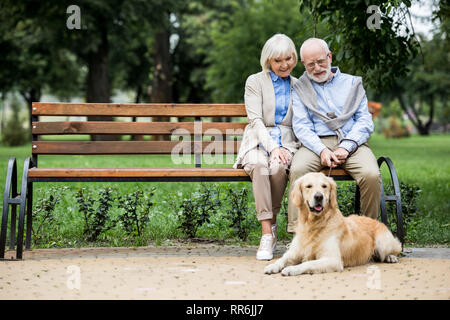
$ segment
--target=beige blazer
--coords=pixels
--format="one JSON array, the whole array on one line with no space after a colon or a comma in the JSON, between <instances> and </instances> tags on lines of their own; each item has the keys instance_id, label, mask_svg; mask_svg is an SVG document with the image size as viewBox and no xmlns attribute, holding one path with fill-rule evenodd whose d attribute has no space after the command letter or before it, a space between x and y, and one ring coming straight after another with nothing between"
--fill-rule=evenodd
<instances>
[{"instance_id":1,"label":"beige blazer","mask_svg":"<svg viewBox=\"0 0 450 320\"><path fill-rule=\"evenodd\" d=\"M271 129L275 126L275 92L269 71L262 71L248 77L246 82L244 98L248 124L245 128L241 144L236 161L232 168L240 168L245 165L242 161L246 153L254 148L260 143L266 151L270 152L279 145L272 139L269 133ZM279 126L281 131L281 142L283 147L294 153L301 145L295 136L292 129L292 90L297 79L291 76L291 84L290 88L291 92L291 96L288 110L285 117Z\"/></svg>"}]
</instances>

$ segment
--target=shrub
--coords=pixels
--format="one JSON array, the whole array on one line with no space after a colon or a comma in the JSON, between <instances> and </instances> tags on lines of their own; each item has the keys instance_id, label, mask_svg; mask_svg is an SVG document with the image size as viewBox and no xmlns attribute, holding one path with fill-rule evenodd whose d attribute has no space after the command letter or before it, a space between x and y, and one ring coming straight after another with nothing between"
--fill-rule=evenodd
<instances>
[{"instance_id":1,"label":"shrub","mask_svg":"<svg viewBox=\"0 0 450 320\"><path fill-rule=\"evenodd\" d=\"M231 205L231 207L227 212L227 216L231 221L230 226L241 240L244 241L247 239L251 231L254 226L254 215L250 214L248 206L249 201L248 196L248 189L244 187L239 191L229 188L227 191L228 198Z\"/></svg>"},{"instance_id":2,"label":"shrub","mask_svg":"<svg viewBox=\"0 0 450 320\"><path fill-rule=\"evenodd\" d=\"M152 187L149 192L148 196L145 196L143 191L139 190L129 194L126 194L118 199L118 207L124 210L119 216L118 221L127 233L129 235L141 237L148 221L149 221L150 209L153 205L153 201L152 198L154 194L156 188Z\"/></svg>"},{"instance_id":3,"label":"shrub","mask_svg":"<svg viewBox=\"0 0 450 320\"><path fill-rule=\"evenodd\" d=\"M418 215L418 202L421 191L417 184L407 184L403 182L399 182L402 207L402 212L404 236L406 237L407 233L407 228ZM346 216L355 213L354 208L354 204L356 187L356 183L346 183L338 186L338 201L341 212ZM395 204L392 202L386 202L386 208L389 228L395 233L397 230L397 221ZM393 188L392 184L384 184L385 195L393 194Z\"/></svg>"},{"instance_id":4,"label":"shrub","mask_svg":"<svg viewBox=\"0 0 450 320\"><path fill-rule=\"evenodd\" d=\"M354 209L355 201L356 183L352 182L344 182L346 183L338 184L337 195L337 200L339 207L340 210L344 216L347 216L355 213L355 207Z\"/></svg>"},{"instance_id":5,"label":"shrub","mask_svg":"<svg viewBox=\"0 0 450 320\"><path fill-rule=\"evenodd\" d=\"M386 138L396 138L407 137L410 135L405 125L401 124L397 117L395 116L391 116L388 121L389 124L387 128L385 128L383 132Z\"/></svg>"},{"instance_id":6,"label":"shrub","mask_svg":"<svg viewBox=\"0 0 450 320\"><path fill-rule=\"evenodd\" d=\"M192 198L184 198L182 204L180 205L181 211L178 217L180 222L179 229L190 238L194 238L196 234L198 227L197 218L197 208L195 202Z\"/></svg>"},{"instance_id":7,"label":"shrub","mask_svg":"<svg viewBox=\"0 0 450 320\"><path fill-rule=\"evenodd\" d=\"M87 237L88 241L96 241L100 234L112 228L113 224L109 216L109 211L112 206L113 198L113 192L112 188L100 189L98 193L99 197L98 200L99 204L97 208L94 207L95 200L90 195L85 193L85 188L77 189L77 202L79 207L79 211L83 213L84 220L85 224L84 229L84 233Z\"/></svg>"},{"instance_id":8,"label":"shrub","mask_svg":"<svg viewBox=\"0 0 450 320\"><path fill-rule=\"evenodd\" d=\"M180 206L181 210L178 215L179 223L179 229L190 238L194 238L199 227L209 220L210 215L215 213L220 205L219 192L215 184L208 187L204 184L201 184L201 190L192 194L189 198L184 198Z\"/></svg>"},{"instance_id":9,"label":"shrub","mask_svg":"<svg viewBox=\"0 0 450 320\"><path fill-rule=\"evenodd\" d=\"M67 187L58 188L56 187L52 187L46 192L45 192L43 197L38 199L36 204L32 213L32 218L33 222L32 227L32 238L35 245L38 245L42 243L47 242L57 233L57 226L55 222L55 218L54 212L55 206L59 203L63 193L69 188Z\"/></svg>"},{"instance_id":10,"label":"shrub","mask_svg":"<svg viewBox=\"0 0 450 320\"><path fill-rule=\"evenodd\" d=\"M8 121L2 131L2 143L6 146L17 146L24 145L29 139L30 133L29 135L29 130L25 129L22 124L23 122L19 115L20 111L20 105L18 100L15 98L11 102L12 116Z\"/></svg>"},{"instance_id":11,"label":"shrub","mask_svg":"<svg viewBox=\"0 0 450 320\"><path fill-rule=\"evenodd\" d=\"M409 227L413 227L412 221L419 215L419 212L417 204L420 196L421 190L417 184L408 184L401 182L399 182L402 208L403 228L404 232L404 236L406 239L407 233ZM386 208L388 219L388 223L390 228L396 233L397 227L396 222L397 224L396 209L394 203L389 203ZM385 192L393 195L393 188L390 184L385 187Z\"/></svg>"},{"instance_id":12,"label":"shrub","mask_svg":"<svg viewBox=\"0 0 450 320\"><path fill-rule=\"evenodd\" d=\"M282 216L288 217L288 207L289 195L287 191L286 193L283 197L282 200L279 214L284 215Z\"/></svg>"}]
</instances>

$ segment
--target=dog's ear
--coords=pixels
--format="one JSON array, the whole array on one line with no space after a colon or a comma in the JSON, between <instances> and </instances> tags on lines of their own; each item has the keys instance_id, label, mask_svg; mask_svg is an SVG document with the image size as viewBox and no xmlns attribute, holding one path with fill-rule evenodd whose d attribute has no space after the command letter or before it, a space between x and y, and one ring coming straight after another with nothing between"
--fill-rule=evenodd
<instances>
[{"instance_id":1,"label":"dog's ear","mask_svg":"<svg viewBox=\"0 0 450 320\"><path fill-rule=\"evenodd\" d=\"M301 204L303 200L301 188L301 178L298 178L294 183L291 193L291 200L296 207L300 207Z\"/></svg>"},{"instance_id":2,"label":"dog's ear","mask_svg":"<svg viewBox=\"0 0 450 320\"><path fill-rule=\"evenodd\" d=\"M330 206L332 209L336 209L338 208L337 197L337 187L336 183L333 178L328 177L329 182L330 186Z\"/></svg>"}]
</instances>

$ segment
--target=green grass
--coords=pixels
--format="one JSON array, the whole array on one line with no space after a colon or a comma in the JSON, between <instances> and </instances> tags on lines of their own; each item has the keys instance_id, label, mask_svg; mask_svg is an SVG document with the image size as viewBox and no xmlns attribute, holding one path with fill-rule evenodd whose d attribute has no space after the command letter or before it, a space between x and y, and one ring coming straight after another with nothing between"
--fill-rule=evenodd
<instances>
[{"instance_id":1,"label":"green grass","mask_svg":"<svg viewBox=\"0 0 450 320\"><path fill-rule=\"evenodd\" d=\"M449 218L450 206L449 198L450 166L449 160L450 152L450 135L433 135L429 137L414 136L409 138L388 140L379 135L374 135L370 141L370 145L376 156L388 156L393 160L400 181L410 184L417 184L422 190L418 205L419 214L408 227L408 244L419 245L450 244ZM137 188L148 190L151 184L145 183L70 183L68 189L55 209L57 216L61 217L59 229L54 241L47 244L49 246L130 245L130 241L118 230L108 231L109 242L91 244L84 241L81 233L82 218L78 212L74 193L77 188L84 187L94 191L105 186L116 186L119 193L133 192ZM199 183L151 183L156 189L155 200L147 236L158 244L170 239L183 237L175 222L179 201L199 189ZM169 156L41 156L39 160L39 167L176 167L171 161ZM0 183L4 187L8 157L16 157L18 162L19 186L24 159L30 155L31 145L11 148L0 146ZM205 238L212 237L220 240L237 241L232 231L226 226L220 214L212 219L212 223L199 229L198 235ZM51 187L62 187L63 183L35 183L35 199L49 191ZM279 215L280 239L290 238L285 232L286 217ZM220 188L245 186L251 188L249 183L244 182L220 183ZM249 236L248 243L257 244L260 230L256 229ZM382 171L384 182L389 178L385 167Z\"/></svg>"},{"instance_id":2,"label":"green grass","mask_svg":"<svg viewBox=\"0 0 450 320\"><path fill-rule=\"evenodd\" d=\"M408 229L409 233L408 238L410 242L421 244L450 244L450 199L450 135L433 135L428 137L414 136L410 138L396 139L386 139L381 136L375 136L371 138L370 145L376 156L388 156L393 161L400 181L418 185L422 191L419 203L419 217L413 222L415 229ZM384 179L388 177L386 167L382 171Z\"/></svg>"}]
</instances>

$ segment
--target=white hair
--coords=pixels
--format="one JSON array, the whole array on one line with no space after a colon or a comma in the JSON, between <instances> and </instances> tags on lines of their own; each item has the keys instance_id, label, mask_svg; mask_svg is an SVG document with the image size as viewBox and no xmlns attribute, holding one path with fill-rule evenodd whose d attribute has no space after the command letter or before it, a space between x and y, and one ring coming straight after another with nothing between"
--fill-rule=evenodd
<instances>
[{"instance_id":1,"label":"white hair","mask_svg":"<svg viewBox=\"0 0 450 320\"><path fill-rule=\"evenodd\" d=\"M331 53L327 44L324 40L317 38L310 38L303 42L299 52L300 54L300 59L303 60L303 50L308 46L315 44L320 46L324 49L325 53L326 54Z\"/></svg>"},{"instance_id":2,"label":"white hair","mask_svg":"<svg viewBox=\"0 0 450 320\"><path fill-rule=\"evenodd\" d=\"M291 53L294 59L294 63L297 64L298 60L298 56L297 55L295 46L292 40L287 36L283 34L276 34L268 39L265 44L262 50L260 59L260 63L264 72L270 70L270 59L289 55Z\"/></svg>"}]
</instances>

